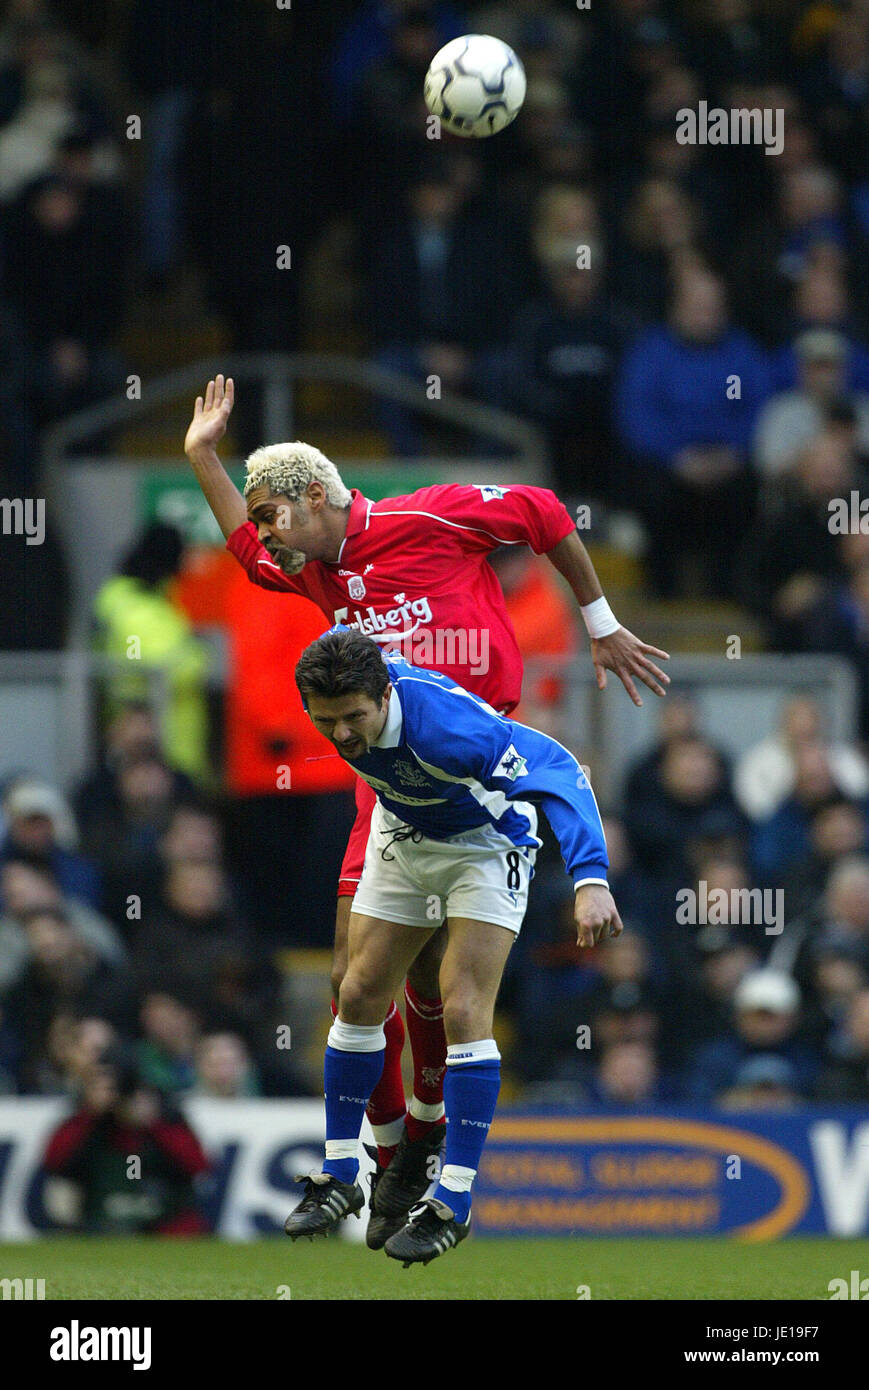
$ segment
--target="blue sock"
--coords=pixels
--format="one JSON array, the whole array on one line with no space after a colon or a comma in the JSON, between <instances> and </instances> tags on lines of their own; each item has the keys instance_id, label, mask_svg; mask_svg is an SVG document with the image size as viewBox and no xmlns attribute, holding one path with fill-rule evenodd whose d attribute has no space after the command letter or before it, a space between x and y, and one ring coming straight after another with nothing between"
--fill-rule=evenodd
<instances>
[{"instance_id":1,"label":"blue sock","mask_svg":"<svg viewBox=\"0 0 869 1390\"><path fill-rule=\"evenodd\" d=\"M325 1055L324 1072L326 1112L326 1158L322 1169L342 1182L353 1183L358 1173L358 1141L367 1102L381 1075L384 1060L385 1040L382 1026L366 1027L343 1024L337 1019L331 1029Z\"/></svg>"},{"instance_id":2,"label":"blue sock","mask_svg":"<svg viewBox=\"0 0 869 1390\"><path fill-rule=\"evenodd\" d=\"M440 1180L434 1196L452 1209L458 1221L463 1224L468 1220L471 1204L471 1187L495 1111L500 1085L500 1057L494 1039L449 1047L444 1085L444 1102L447 1122L446 1153Z\"/></svg>"}]
</instances>

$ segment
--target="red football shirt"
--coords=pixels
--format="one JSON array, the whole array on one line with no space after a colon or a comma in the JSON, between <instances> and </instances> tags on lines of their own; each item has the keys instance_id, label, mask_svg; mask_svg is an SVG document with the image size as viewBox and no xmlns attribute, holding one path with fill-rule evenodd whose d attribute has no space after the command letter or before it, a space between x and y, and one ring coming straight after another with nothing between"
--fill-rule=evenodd
<instances>
[{"instance_id":1,"label":"red football shirt","mask_svg":"<svg viewBox=\"0 0 869 1390\"><path fill-rule=\"evenodd\" d=\"M304 595L318 605L330 622L354 626L386 647L398 649L412 663L441 671L500 711L509 713L521 698L522 660L497 577L485 560L488 552L504 544L528 544L537 554L549 551L576 528L567 510L550 490L524 485L434 485L408 495L371 502L354 489L346 534L336 562L310 561L297 576L286 575L259 542L253 522L246 522L229 537L226 545L257 585Z\"/></svg>"}]
</instances>

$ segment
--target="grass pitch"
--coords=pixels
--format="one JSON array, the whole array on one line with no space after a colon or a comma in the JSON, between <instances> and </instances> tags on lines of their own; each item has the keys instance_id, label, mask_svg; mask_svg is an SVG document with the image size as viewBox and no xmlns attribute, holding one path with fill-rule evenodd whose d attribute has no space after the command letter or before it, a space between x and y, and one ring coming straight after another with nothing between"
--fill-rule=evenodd
<instances>
[{"instance_id":1,"label":"grass pitch","mask_svg":"<svg viewBox=\"0 0 869 1390\"><path fill-rule=\"evenodd\" d=\"M338 1239L291 1243L282 1237L241 1244L218 1241L64 1237L23 1244L0 1245L0 1278L44 1278L46 1300L316 1300L546 1300L576 1301L580 1287L587 1286L591 1300L829 1299L828 1282L857 1270L869 1277L869 1240L797 1238L764 1245L741 1244L723 1239L646 1240L608 1239L469 1240L429 1266L405 1269L381 1253Z\"/></svg>"}]
</instances>

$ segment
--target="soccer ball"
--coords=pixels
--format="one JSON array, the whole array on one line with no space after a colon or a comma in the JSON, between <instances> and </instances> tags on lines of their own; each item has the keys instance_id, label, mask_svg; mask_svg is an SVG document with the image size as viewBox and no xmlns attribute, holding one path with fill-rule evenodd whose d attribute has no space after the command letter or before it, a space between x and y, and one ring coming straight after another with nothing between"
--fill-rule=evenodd
<instances>
[{"instance_id":1,"label":"soccer ball","mask_svg":"<svg viewBox=\"0 0 869 1390\"><path fill-rule=\"evenodd\" d=\"M425 79L424 94L428 109L454 134L464 137L488 137L503 129L515 119L525 99L526 81L523 66L514 51L501 40L491 36L471 34L449 41L434 57Z\"/></svg>"}]
</instances>

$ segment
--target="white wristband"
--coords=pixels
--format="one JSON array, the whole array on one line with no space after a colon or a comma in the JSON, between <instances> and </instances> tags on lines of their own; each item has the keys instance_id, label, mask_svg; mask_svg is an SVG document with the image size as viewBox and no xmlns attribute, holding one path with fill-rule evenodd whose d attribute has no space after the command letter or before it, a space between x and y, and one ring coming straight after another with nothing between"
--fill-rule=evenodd
<instances>
[{"instance_id":1,"label":"white wristband","mask_svg":"<svg viewBox=\"0 0 869 1390\"><path fill-rule=\"evenodd\" d=\"M605 597L601 597L590 604L582 607L580 610L588 632L591 638L601 638L612 634L621 626L614 616Z\"/></svg>"}]
</instances>

